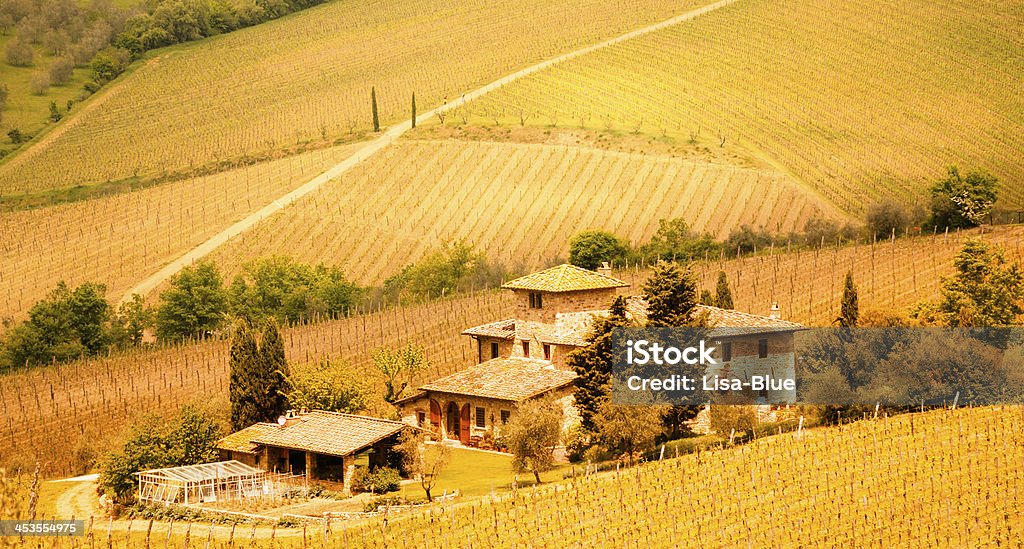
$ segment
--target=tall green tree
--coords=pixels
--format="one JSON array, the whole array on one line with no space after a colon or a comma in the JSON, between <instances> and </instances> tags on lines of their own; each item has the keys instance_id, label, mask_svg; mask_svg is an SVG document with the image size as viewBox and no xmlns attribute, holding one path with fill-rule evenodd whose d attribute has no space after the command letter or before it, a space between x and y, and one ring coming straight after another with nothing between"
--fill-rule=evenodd
<instances>
[{"instance_id":1,"label":"tall green tree","mask_svg":"<svg viewBox=\"0 0 1024 549\"><path fill-rule=\"evenodd\" d=\"M438 482L440 475L450 462L451 454L451 448L444 444L437 444L427 448L424 443L425 437L422 430L406 429L399 436L399 444L396 449L402 458L402 470L411 478L418 478L428 502L433 500L431 492Z\"/></svg>"},{"instance_id":2,"label":"tall green tree","mask_svg":"<svg viewBox=\"0 0 1024 549\"><path fill-rule=\"evenodd\" d=\"M139 346L142 342L145 330L153 325L153 310L146 305L144 298L135 293L130 300L121 304L118 308L113 320L111 335L114 344L124 347Z\"/></svg>"},{"instance_id":3,"label":"tall green tree","mask_svg":"<svg viewBox=\"0 0 1024 549\"><path fill-rule=\"evenodd\" d=\"M354 413L365 409L368 403L368 398L371 393L364 380L365 374L353 371L342 364L332 362L325 358L315 362L290 368L288 401L291 407L297 409L301 408L333 411L345 413Z\"/></svg>"},{"instance_id":4,"label":"tall green tree","mask_svg":"<svg viewBox=\"0 0 1024 549\"><path fill-rule=\"evenodd\" d=\"M340 269L321 264L314 266L298 262L288 256L271 256L257 259L246 264L243 273L236 276L228 292L231 312L257 321L270 317L280 322L293 324L308 321L316 317L332 317L343 314L353 306L361 290L353 283L348 281Z\"/></svg>"},{"instance_id":5,"label":"tall green tree","mask_svg":"<svg viewBox=\"0 0 1024 549\"><path fill-rule=\"evenodd\" d=\"M249 322L243 319L237 322L230 345L230 364L229 395L231 406L231 425L233 430L239 430L262 420L260 400L266 398L265 382L260 375L260 352L253 328Z\"/></svg>"},{"instance_id":6,"label":"tall green tree","mask_svg":"<svg viewBox=\"0 0 1024 549\"><path fill-rule=\"evenodd\" d=\"M171 340L191 337L196 338L205 337L220 327L225 320L228 309L228 297L218 269L212 262L205 261L185 268L171 279L171 287L160 294L160 306L157 312L157 334L160 338Z\"/></svg>"},{"instance_id":7,"label":"tall green tree","mask_svg":"<svg viewBox=\"0 0 1024 549\"><path fill-rule=\"evenodd\" d=\"M725 271L720 271L717 279L715 299L715 306L724 309L734 309L733 297Z\"/></svg>"},{"instance_id":8,"label":"tall green tree","mask_svg":"<svg viewBox=\"0 0 1024 549\"><path fill-rule=\"evenodd\" d=\"M554 449L560 441L564 415L562 407L551 398L538 398L521 403L517 408L516 413L502 431L503 439L508 443L508 449L513 455L512 467L516 473L528 471L533 473L537 484L541 483L540 473L552 469L554 465Z\"/></svg>"},{"instance_id":9,"label":"tall green tree","mask_svg":"<svg viewBox=\"0 0 1024 549\"><path fill-rule=\"evenodd\" d=\"M709 254L718 254L721 247L710 234L696 234L691 232L689 227L684 218L659 219L659 227L648 243L643 246L640 251L649 260L660 259L678 261L684 261L704 257Z\"/></svg>"},{"instance_id":10,"label":"tall green tree","mask_svg":"<svg viewBox=\"0 0 1024 549\"><path fill-rule=\"evenodd\" d=\"M848 271L845 278L844 291L842 298L840 315L837 320L841 327L856 327L858 323L859 317L858 292L853 277L852 272Z\"/></svg>"},{"instance_id":11,"label":"tall green tree","mask_svg":"<svg viewBox=\"0 0 1024 549\"><path fill-rule=\"evenodd\" d=\"M380 132L380 126L378 113L377 98L375 90L375 87L371 87L371 100L372 122L374 132Z\"/></svg>"},{"instance_id":12,"label":"tall green tree","mask_svg":"<svg viewBox=\"0 0 1024 549\"><path fill-rule=\"evenodd\" d=\"M965 228L979 225L990 212L997 198L997 179L983 170L970 171L964 178L960 173L957 167L953 166L948 169L947 177L935 183L931 190L932 202L931 207L932 213L930 223L937 228Z\"/></svg>"},{"instance_id":13,"label":"tall green tree","mask_svg":"<svg viewBox=\"0 0 1024 549\"><path fill-rule=\"evenodd\" d=\"M570 263L576 266L593 270L598 268L604 262L614 263L624 260L628 253L628 247L615 235L606 231L594 230L581 232L571 238L569 245L570 253Z\"/></svg>"},{"instance_id":14,"label":"tall green tree","mask_svg":"<svg viewBox=\"0 0 1024 549\"><path fill-rule=\"evenodd\" d=\"M697 284L695 276L689 269L683 269L674 263L662 261L655 265L650 276L644 286L644 295L648 304L648 326L657 327L679 327L695 325L694 308L697 304Z\"/></svg>"},{"instance_id":15,"label":"tall green tree","mask_svg":"<svg viewBox=\"0 0 1024 549\"><path fill-rule=\"evenodd\" d=\"M85 283L73 290L61 281L48 296L31 307L26 321L10 329L5 335L0 368L17 368L96 355L106 350L110 342L111 305L105 300L106 286L93 283Z\"/></svg>"},{"instance_id":16,"label":"tall green tree","mask_svg":"<svg viewBox=\"0 0 1024 549\"><path fill-rule=\"evenodd\" d=\"M971 239L966 242L954 261L955 273L950 277L943 277L939 307L950 326L977 327L1020 325L1024 308L1024 274L1019 264L1009 261L1001 247L976 239Z\"/></svg>"},{"instance_id":17,"label":"tall green tree","mask_svg":"<svg viewBox=\"0 0 1024 549\"><path fill-rule=\"evenodd\" d=\"M425 350L418 346L408 345L395 349L382 348L373 352L372 357L375 366L384 377L385 389L384 401L394 403L402 394L419 372L429 368L429 362L426 357Z\"/></svg>"},{"instance_id":18,"label":"tall green tree","mask_svg":"<svg viewBox=\"0 0 1024 549\"><path fill-rule=\"evenodd\" d=\"M602 404L610 398L612 368L615 358L613 346L613 330L617 327L628 326L624 298L618 295L610 308L608 317L596 318L587 340L587 345L571 351L566 358L566 365L576 373L574 403L580 414L582 427L589 432L594 432L595 426L593 419Z\"/></svg>"},{"instance_id":19,"label":"tall green tree","mask_svg":"<svg viewBox=\"0 0 1024 549\"><path fill-rule=\"evenodd\" d=\"M595 419L599 441L607 450L621 454L630 463L635 463L639 453L652 447L657 436L664 431L663 416L668 409L664 406L624 406L606 402L601 407Z\"/></svg>"},{"instance_id":20,"label":"tall green tree","mask_svg":"<svg viewBox=\"0 0 1024 549\"><path fill-rule=\"evenodd\" d=\"M263 408L260 412L261 421L272 421L284 414L288 407L288 395L290 388L287 381L290 373L285 355L284 342L276 323L271 320L265 323L259 347L261 372L266 382L266 399L263 403Z\"/></svg>"},{"instance_id":21,"label":"tall green tree","mask_svg":"<svg viewBox=\"0 0 1024 549\"><path fill-rule=\"evenodd\" d=\"M715 298L713 294L707 289L702 289L700 296L700 304L708 306L715 306Z\"/></svg>"},{"instance_id":22,"label":"tall green tree","mask_svg":"<svg viewBox=\"0 0 1024 549\"><path fill-rule=\"evenodd\" d=\"M136 472L156 468L190 465L215 461L217 457L216 441L221 437L221 426L205 408L192 404L187 404L180 409L177 415L169 419L152 414L144 415L130 427L127 439L121 447L105 455L100 461L99 487L109 496L120 503L129 503L133 499L137 483Z\"/></svg>"}]
</instances>

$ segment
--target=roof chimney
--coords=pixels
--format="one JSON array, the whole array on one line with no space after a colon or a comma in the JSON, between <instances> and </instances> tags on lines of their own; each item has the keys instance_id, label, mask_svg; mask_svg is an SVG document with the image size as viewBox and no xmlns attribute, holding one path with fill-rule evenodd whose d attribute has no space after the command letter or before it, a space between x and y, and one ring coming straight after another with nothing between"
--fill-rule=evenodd
<instances>
[{"instance_id":1,"label":"roof chimney","mask_svg":"<svg viewBox=\"0 0 1024 549\"><path fill-rule=\"evenodd\" d=\"M596 270L599 274L610 277L612 272L609 262L606 261L601 263L603 264Z\"/></svg>"},{"instance_id":2,"label":"roof chimney","mask_svg":"<svg viewBox=\"0 0 1024 549\"><path fill-rule=\"evenodd\" d=\"M292 409L286 411L285 415L278 418L278 424L282 429L296 423L300 420L301 415L294 410Z\"/></svg>"},{"instance_id":3,"label":"roof chimney","mask_svg":"<svg viewBox=\"0 0 1024 549\"><path fill-rule=\"evenodd\" d=\"M770 318L775 319L781 319L780 309L778 303L774 302L771 307Z\"/></svg>"}]
</instances>

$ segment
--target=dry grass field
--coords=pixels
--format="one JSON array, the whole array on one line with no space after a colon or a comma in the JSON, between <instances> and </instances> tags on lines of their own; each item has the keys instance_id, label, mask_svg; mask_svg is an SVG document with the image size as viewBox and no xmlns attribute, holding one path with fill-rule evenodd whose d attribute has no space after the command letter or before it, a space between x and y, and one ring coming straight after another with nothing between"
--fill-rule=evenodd
<instances>
[{"instance_id":1,"label":"dry grass field","mask_svg":"<svg viewBox=\"0 0 1024 549\"><path fill-rule=\"evenodd\" d=\"M739 149L772 162L849 212L860 213L874 201L890 196L910 203L921 199L927 183L945 174L947 165L986 169L1000 178L1003 205L1024 207L1024 108L1019 95L1024 86L1024 49L1020 40L1024 11L1019 3L1002 0L896 1L744 0L690 21L574 59L515 82L466 106L467 113L454 113L447 123L458 124L463 118L480 125L529 125L620 129L667 137L682 143L694 139L705 146Z\"/></svg>"},{"instance_id":2,"label":"dry grass field","mask_svg":"<svg viewBox=\"0 0 1024 549\"><path fill-rule=\"evenodd\" d=\"M45 296L61 280L73 285L89 281L107 284L109 298L116 302L130 287L221 229L303 183L349 154L352 146L339 146L239 168L223 173L166 184L135 192L41 209L0 214L0 317L21 318L34 303Z\"/></svg>"},{"instance_id":3,"label":"dry grass field","mask_svg":"<svg viewBox=\"0 0 1024 549\"><path fill-rule=\"evenodd\" d=\"M316 146L339 139L352 140L371 129L370 89L376 87L382 126L409 116L411 96L415 92L420 113L531 63L676 15L698 5L700 1L624 0L618 2L525 0L498 3L479 0L438 2L373 0L369 2L332 2L277 20L210 39L154 52L130 72L94 97L72 117L0 166L0 194L37 191L123 179L214 169L218 165L300 144Z\"/></svg>"},{"instance_id":4,"label":"dry grass field","mask_svg":"<svg viewBox=\"0 0 1024 549\"><path fill-rule=\"evenodd\" d=\"M585 229L608 229L639 244L650 238L662 218L685 217L693 229L723 237L743 222L781 232L801 230L809 217L840 217L835 209L778 172L660 155L633 154L572 145L495 143L454 140L402 141L232 241L212 255L230 273L246 262L262 255L291 254L306 262L325 262L340 265L349 276L362 283L378 283L447 241L467 239L490 257L510 264L534 268L567 256L569 237Z\"/></svg>"}]
</instances>

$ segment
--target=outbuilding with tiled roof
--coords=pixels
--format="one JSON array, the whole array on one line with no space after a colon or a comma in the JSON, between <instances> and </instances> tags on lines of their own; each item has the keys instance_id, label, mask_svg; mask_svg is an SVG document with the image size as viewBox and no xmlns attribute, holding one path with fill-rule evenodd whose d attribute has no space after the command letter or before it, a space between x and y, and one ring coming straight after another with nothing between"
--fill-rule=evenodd
<instances>
[{"instance_id":1,"label":"outbuilding with tiled roof","mask_svg":"<svg viewBox=\"0 0 1024 549\"><path fill-rule=\"evenodd\" d=\"M403 431L416 428L405 423L378 418L326 411L315 410L307 412L290 411L276 423L258 423L222 438L217 444L219 451L239 457L254 454L256 464L267 470L306 475L309 479L339 483L345 492L349 491L357 455L367 454L367 464L370 469L387 465L397 467L400 457L392 450Z\"/></svg>"}]
</instances>

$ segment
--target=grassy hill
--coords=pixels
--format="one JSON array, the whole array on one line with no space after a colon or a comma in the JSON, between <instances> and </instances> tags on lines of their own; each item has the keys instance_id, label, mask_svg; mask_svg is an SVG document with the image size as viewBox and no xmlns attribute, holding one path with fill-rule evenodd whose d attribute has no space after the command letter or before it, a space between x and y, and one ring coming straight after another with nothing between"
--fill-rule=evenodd
<instances>
[{"instance_id":1,"label":"grassy hill","mask_svg":"<svg viewBox=\"0 0 1024 549\"><path fill-rule=\"evenodd\" d=\"M420 112L538 60L674 15L699 3L662 0L629 0L625 2L520 0L498 3L479 0L434 2L373 0L369 2L336 1L257 26L202 41L152 52L129 73L89 100L81 110L45 136L0 166L0 194L30 192L137 177L151 177L209 169L298 144L315 147L341 140L357 140L371 127L370 88L376 86L382 125L409 117L411 97L415 92Z\"/></svg>"},{"instance_id":2,"label":"grassy hill","mask_svg":"<svg viewBox=\"0 0 1024 549\"><path fill-rule=\"evenodd\" d=\"M1024 207L1024 107L1018 91L1024 87L1024 53L1019 38L1024 12L1019 3L1006 1L924 0L830 2L826 0L744 0L688 22L589 54L522 79L467 105L468 112L451 117L486 125L517 125L525 115L527 124L629 130L717 147L736 147L769 161L850 212L862 212L870 202L890 196L908 202L921 201L928 182L944 175L947 165L987 169L1000 179L1003 205Z\"/></svg>"}]
</instances>

